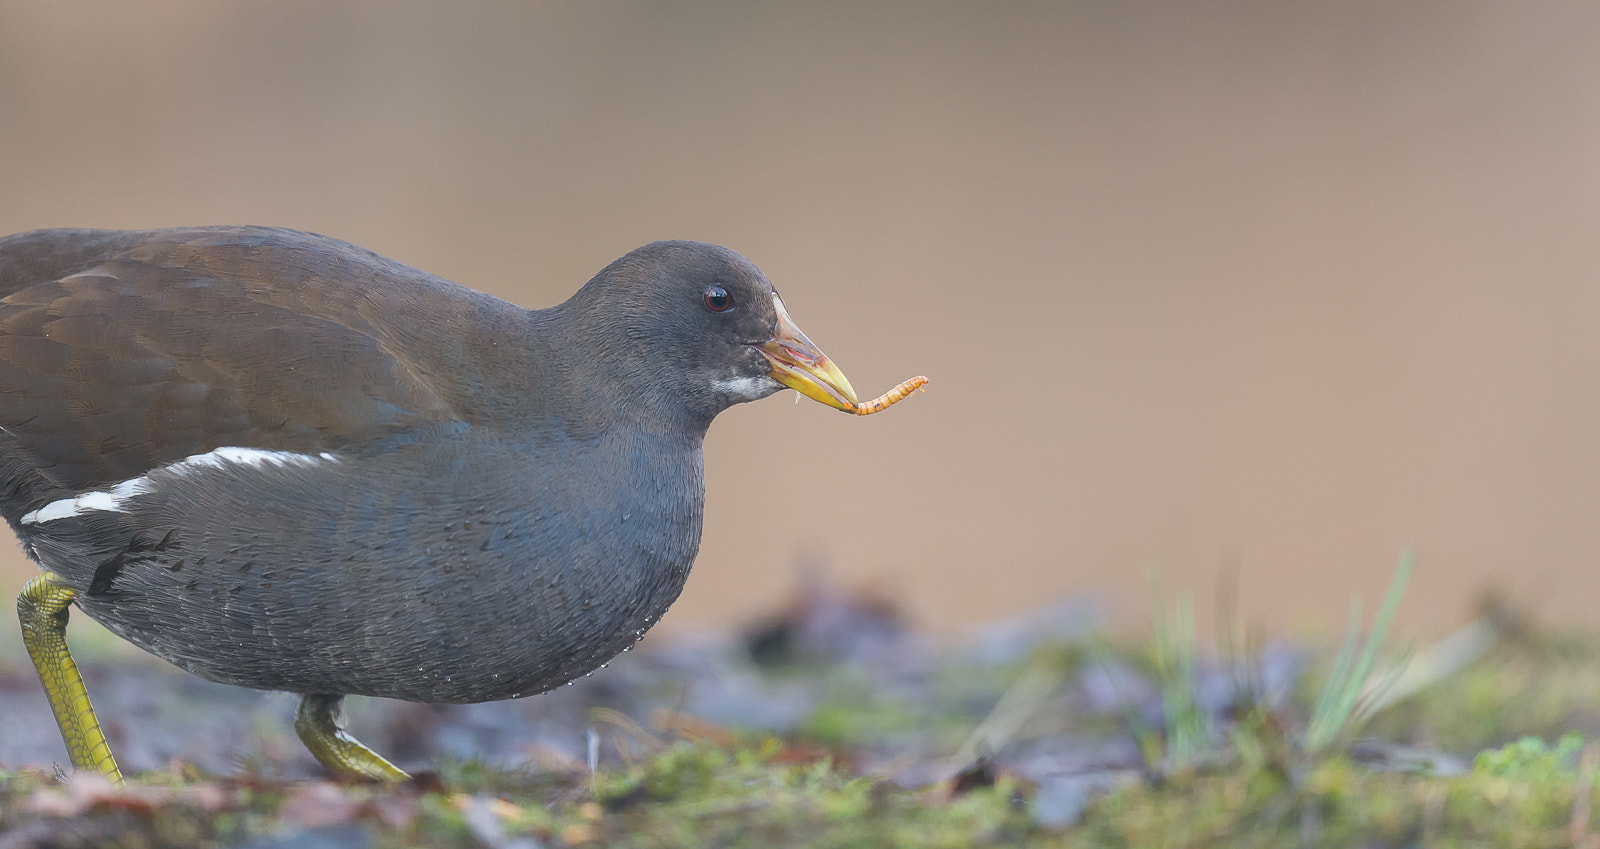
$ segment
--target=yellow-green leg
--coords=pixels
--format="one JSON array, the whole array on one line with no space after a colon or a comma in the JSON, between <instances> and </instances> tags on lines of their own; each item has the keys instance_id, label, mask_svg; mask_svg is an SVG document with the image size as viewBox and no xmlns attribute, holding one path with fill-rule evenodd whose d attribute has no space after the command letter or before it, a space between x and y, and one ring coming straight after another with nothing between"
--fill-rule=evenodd
<instances>
[{"instance_id":1,"label":"yellow-green leg","mask_svg":"<svg viewBox=\"0 0 1600 849\"><path fill-rule=\"evenodd\" d=\"M74 767L79 770L93 769L121 786L122 777L104 737L80 674L66 644L65 633L71 603L78 591L56 574L47 571L26 583L16 601L25 646L41 680Z\"/></svg>"},{"instance_id":2,"label":"yellow-green leg","mask_svg":"<svg viewBox=\"0 0 1600 849\"><path fill-rule=\"evenodd\" d=\"M410 776L344 731L340 723L340 707L343 695L309 694L303 696L297 711L295 725L298 736L318 761L336 774L361 777L388 782L409 780Z\"/></svg>"}]
</instances>

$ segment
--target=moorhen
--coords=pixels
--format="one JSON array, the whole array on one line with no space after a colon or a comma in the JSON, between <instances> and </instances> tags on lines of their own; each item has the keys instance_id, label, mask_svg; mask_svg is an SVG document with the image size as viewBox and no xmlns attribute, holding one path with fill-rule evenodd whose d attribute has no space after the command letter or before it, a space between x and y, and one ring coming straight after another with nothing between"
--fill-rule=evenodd
<instances>
[{"instance_id":1,"label":"moorhen","mask_svg":"<svg viewBox=\"0 0 1600 849\"><path fill-rule=\"evenodd\" d=\"M703 500L702 442L712 418L732 405L763 398L787 386L841 411L864 412L845 376L797 329L769 280L745 257L719 246L681 241L652 243L615 260L560 306L530 311L337 240L294 230L258 227L209 227L152 231L45 230L0 239L0 511L42 573L24 586L17 603L27 649L43 682L74 766L122 780L64 642L71 604L137 646L211 681L302 694L295 728L312 753L332 771L394 781L408 775L342 731L338 707L346 694L440 703L470 703L538 693L580 677L635 643L679 595L699 547Z\"/></svg>"}]
</instances>

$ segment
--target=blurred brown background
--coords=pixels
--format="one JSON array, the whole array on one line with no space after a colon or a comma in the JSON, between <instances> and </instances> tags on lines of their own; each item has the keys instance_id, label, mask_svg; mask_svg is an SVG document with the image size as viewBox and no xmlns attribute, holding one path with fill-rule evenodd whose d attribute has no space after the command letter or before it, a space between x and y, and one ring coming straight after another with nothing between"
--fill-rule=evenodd
<instances>
[{"instance_id":1,"label":"blurred brown background","mask_svg":"<svg viewBox=\"0 0 1600 849\"><path fill-rule=\"evenodd\" d=\"M1416 550L1420 567L1403 611L1413 632L1436 632L1461 619L1478 590L1496 584L1550 620L1600 624L1600 53L1600 4L1491 2L894 4L433 4L390 2L30 2L0 1L0 232L55 226L138 228L215 223L273 223L331 234L531 307L555 303L628 248L663 237L717 241L749 255L777 282L799 323L869 396L916 372L932 376L930 391L888 414L858 420L785 395L726 413L708 439L708 522L697 570L665 628L736 622L780 604L806 561L900 599L921 626L944 631L1089 591L1103 595L1118 626L1138 626L1149 613L1148 574L1207 602L1223 564L1237 565L1243 615L1275 628L1337 628L1353 593L1374 605L1403 550ZM0 570L8 596L32 570L10 543Z\"/></svg>"}]
</instances>

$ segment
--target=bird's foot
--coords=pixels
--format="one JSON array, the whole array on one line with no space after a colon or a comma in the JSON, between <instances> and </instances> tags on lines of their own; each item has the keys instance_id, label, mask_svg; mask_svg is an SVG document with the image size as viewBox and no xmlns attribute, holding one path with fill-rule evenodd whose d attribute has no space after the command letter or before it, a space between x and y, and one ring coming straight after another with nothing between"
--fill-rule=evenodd
<instances>
[{"instance_id":1,"label":"bird's foot","mask_svg":"<svg viewBox=\"0 0 1600 849\"><path fill-rule=\"evenodd\" d=\"M25 646L42 683L74 767L80 770L95 770L120 786L124 780L102 732L82 679L65 641L65 631L71 604L78 592L57 574L47 571L26 583L16 601Z\"/></svg>"},{"instance_id":2,"label":"bird's foot","mask_svg":"<svg viewBox=\"0 0 1600 849\"><path fill-rule=\"evenodd\" d=\"M341 727L340 711L343 695L307 694L302 697L297 713L295 725L298 736L318 761L336 774L389 782L410 780L409 775L357 740Z\"/></svg>"}]
</instances>

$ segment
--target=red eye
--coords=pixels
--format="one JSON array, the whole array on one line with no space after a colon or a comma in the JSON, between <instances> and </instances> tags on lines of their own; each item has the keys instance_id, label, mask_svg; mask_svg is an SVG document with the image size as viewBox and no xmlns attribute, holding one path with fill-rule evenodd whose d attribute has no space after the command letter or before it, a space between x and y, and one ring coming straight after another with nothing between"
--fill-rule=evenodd
<instances>
[{"instance_id":1,"label":"red eye","mask_svg":"<svg viewBox=\"0 0 1600 849\"><path fill-rule=\"evenodd\" d=\"M712 286L706 289L704 295L704 301L707 308L714 312L723 312L733 307L733 298L724 288Z\"/></svg>"}]
</instances>

